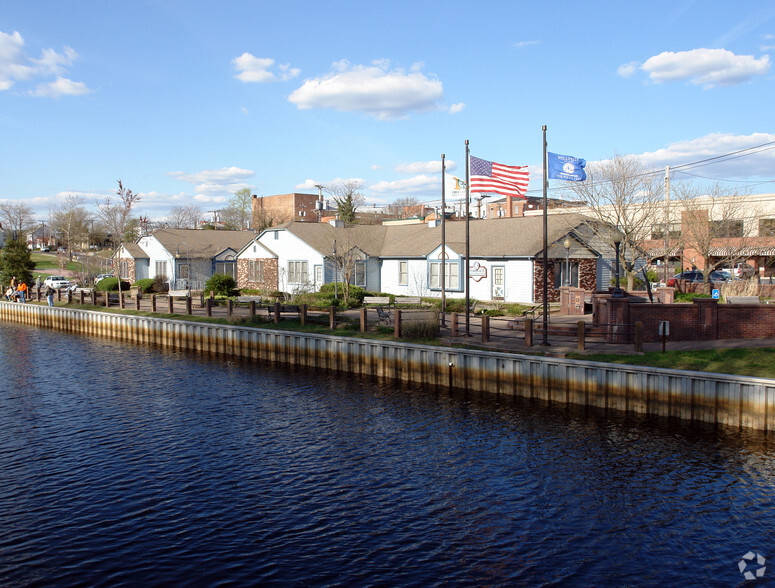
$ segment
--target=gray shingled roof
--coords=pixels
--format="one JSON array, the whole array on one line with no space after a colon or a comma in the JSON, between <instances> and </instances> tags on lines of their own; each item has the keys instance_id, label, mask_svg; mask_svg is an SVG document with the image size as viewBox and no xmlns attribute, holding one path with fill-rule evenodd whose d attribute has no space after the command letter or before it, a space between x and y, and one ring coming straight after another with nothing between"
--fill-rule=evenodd
<instances>
[{"instance_id":1,"label":"gray shingled roof","mask_svg":"<svg viewBox=\"0 0 775 588\"><path fill-rule=\"evenodd\" d=\"M255 233L250 231L177 229L160 229L153 232L153 236L169 251L174 254L179 246L180 252L195 258L212 258L229 248L238 252L255 237Z\"/></svg>"},{"instance_id":2,"label":"gray shingled roof","mask_svg":"<svg viewBox=\"0 0 775 588\"><path fill-rule=\"evenodd\" d=\"M284 228L296 235L323 255L331 255L334 238L339 244L356 246L370 256L387 257L424 257L441 245L441 227L430 227L424 224L410 225L359 225L348 228L337 228L329 224L292 222L275 228ZM472 220L469 224L469 246L471 257L533 257L541 253L543 246L543 216L532 216L486 220ZM576 227L583 224L599 224L594 219L578 214L554 214L547 217L549 245L561 239ZM446 222L446 245L461 254L465 253L465 221Z\"/></svg>"}]
</instances>

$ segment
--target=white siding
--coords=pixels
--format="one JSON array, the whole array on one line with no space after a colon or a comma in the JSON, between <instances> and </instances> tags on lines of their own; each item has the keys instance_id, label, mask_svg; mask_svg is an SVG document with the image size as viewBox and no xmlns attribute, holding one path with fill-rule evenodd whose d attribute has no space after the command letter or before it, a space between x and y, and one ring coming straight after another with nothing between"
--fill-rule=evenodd
<instances>
[{"instance_id":1,"label":"white siding","mask_svg":"<svg viewBox=\"0 0 775 588\"><path fill-rule=\"evenodd\" d=\"M301 284L288 284L288 265L290 261L307 261L307 282L312 289L314 282L314 266L323 264L324 257L314 249L291 233L285 230L275 230L269 229L259 236L259 241L277 254L278 264L278 281L280 290L288 292L300 289Z\"/></svg>"}]
</instances>

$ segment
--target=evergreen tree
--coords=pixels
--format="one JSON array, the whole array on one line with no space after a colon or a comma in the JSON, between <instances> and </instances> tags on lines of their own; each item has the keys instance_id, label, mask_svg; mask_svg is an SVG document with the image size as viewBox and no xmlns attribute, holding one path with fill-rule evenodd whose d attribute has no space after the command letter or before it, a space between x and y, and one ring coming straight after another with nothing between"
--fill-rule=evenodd
<instances>
[{"instance_id":1,"label":"evergreen tree","mask_svg":"<svg viewBox=\"0 0 775 588\"><path fill-rule=\"evenodd\" d=\"M22 281L30 285L33 283L33 276L32 271L36 265L31 259L31 255L24 243L18 240L11 240L5 244L0 255L0 280L5 288L10 282L13 276L16 276L18 283Z\"/></svg>"}]
</instances>

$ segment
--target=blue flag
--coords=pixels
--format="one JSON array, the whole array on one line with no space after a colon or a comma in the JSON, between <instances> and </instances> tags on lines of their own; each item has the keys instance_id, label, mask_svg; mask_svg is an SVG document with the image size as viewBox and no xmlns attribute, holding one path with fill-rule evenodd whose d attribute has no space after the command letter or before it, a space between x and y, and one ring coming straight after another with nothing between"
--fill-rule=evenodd
<instances>
[{"instance_id":1,"label":"blue flag","mask_svg":"<svg viewBox=\"0 0 775 588\"><path fill-rule=\"evenodd\" d=\"M564 155L560 155L548 152L548 165L547 170L549 179L559 179L569 181L583 181L587 178L584 169L587 162L583 159Z\"/></svg>"}]
</instances>

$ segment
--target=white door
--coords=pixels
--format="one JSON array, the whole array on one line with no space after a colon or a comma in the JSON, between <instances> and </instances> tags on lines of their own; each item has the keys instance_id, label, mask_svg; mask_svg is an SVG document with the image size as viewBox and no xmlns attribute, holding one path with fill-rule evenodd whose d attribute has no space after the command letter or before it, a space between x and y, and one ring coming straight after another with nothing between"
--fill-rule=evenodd
<instances>
[{"instance_id":1,"label":"white door","mask_svg":"<svg viewBox=\"0 0 775 588\"><path fill-rule=\"evenodd\" d=\"M505 266L492 266L492 300L505 299Z\"/></svg>"}]
</instances>

